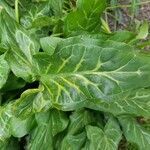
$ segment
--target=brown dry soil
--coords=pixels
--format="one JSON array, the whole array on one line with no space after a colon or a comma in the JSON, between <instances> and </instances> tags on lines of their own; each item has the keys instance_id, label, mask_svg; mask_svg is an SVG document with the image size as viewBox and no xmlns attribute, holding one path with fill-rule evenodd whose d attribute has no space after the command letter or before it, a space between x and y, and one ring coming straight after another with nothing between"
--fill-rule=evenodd
<instances>
[{"instance_id":1,"label":"brown dry soil","mask_svg":"<svg viewBox=\"0 0 150 150\"><path fill-rule=\"evenodd\" d=\"M117 28L115 30L119 29L123 29L130 28L128 27L132 25L130 24L136 21L135 20L141 21L145 20L149 22L150 23L150 0L149 1L149 3L147 4L145 4L138 7L140 7L139 12L136 16L132 17L131 14L130 8L118 8L121 10L122 16L123 19L122 19L121 23L117 23ZM119 1L119 5L126 5L130 4L130 1L128 0L117 0ZM114 17L113 19L110 15L109 18L109 23L111 28L114 29ZM142 2L146 2L148 0L141 0ZM115 9L114 10L115 12Z\"/></svg>"},{"instance_id":2,"label":"brown dry soil","mask_svg":"<svg viewBox=\"0 0 150 150\"><path fill-rule=\"evenodd\" d=\"M138 31L136 29L137 22L140 23L138 22L143 22L145 19L149 24L150 27L150 4L150 0L141 0L141 2L149 2L149 3L145 4L139 6L139 10L137 14L137 15L132 16L131 11L131 9L129 7L125 8L127 7L122 7L116 9L116 8L108 12L112 15L109 15L108 13L108 22L111 30L114 31L122 29L126 29L134 32ZM113 16L115 16L115 11L118 9L119 9L121 13L122 17L121 21L119 22L115 20ZM132 0L118 0L120 6L121 5L128 5L132 4L129 2ZM143 50L149 52L150 50L150 45L148 45L144 47ZM149 29L149 33L148 37L144 40L142 41L150 41L150 28Z\"/></svg>"}]
</instances>

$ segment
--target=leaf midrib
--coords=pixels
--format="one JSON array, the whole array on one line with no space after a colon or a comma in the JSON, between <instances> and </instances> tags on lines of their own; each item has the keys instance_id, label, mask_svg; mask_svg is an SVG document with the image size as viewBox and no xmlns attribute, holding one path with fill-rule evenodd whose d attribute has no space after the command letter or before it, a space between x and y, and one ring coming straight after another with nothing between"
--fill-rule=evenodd
<instances>
[{"instance_id":1,"label":"leaf midrib","mask_svg":"<svg viewBox=\"0 0 150 150\"><path fill-rule=\"evenodd\" d=\"M62 77L72 76L83 75L99 75L103 76L107 75L105 76L112 74L134 74L141 75L141 73L144 73L142 72L139 70L135 71L126 71L128 72L122 71L105 71L101 72L93 71L95 72L89 71L84 71L72 73L73 72L59 73L52 73L40 75L43 77L49 77L50 75L51 78ZM150 71L145 71L143 72L145 73Z\"/></svg>"}]
</instances>

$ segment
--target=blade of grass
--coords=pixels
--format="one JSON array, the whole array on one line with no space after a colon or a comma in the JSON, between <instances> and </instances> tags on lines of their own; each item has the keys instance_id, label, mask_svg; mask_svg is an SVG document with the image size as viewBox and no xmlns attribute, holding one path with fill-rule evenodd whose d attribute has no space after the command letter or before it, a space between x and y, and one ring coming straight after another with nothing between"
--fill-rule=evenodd
<instances>
[{"instance_id":1,"label":"blade of grass","mask_svg":"<svg viewBox=\"0 0 150 150\"><path fill-rule=\"evenodd\" d=\"M19 9L18 8L19 0L15 0L15 10L16 20L19 24Z\"/></svg>"}]
</instances>

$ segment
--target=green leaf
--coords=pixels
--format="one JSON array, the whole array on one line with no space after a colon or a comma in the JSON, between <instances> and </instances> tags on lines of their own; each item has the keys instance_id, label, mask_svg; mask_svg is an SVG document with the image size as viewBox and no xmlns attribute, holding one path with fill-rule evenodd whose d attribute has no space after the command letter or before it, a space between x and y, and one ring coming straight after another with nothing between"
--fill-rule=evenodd
<instances>
[{"instance_id":1,"label":"green leaf","mask_svg":"<svg viewBox=\"0 0 150 150\"><path fill-rule=\"evenodd\" d=\"M20 19L21 25L25 27L26 28L32 28L32 25L36 24L36 26L40 24L40 27L47 25L45 26L49 25L43 20L47 20L49 23L50 19L49 17L51 16L50 13L51 13L50 10L50 5L48 5L48 2L43 2L41 3L32 3L25 5L23 10L22 13L22 15ZM42 20L39 20L40 19Z\"/></svg>"},{"instance_id":2,"label":"green leaf","mask_svg":"<svg viewBox=\"0 0 150 150\"><path fill-rule=\"evenodd\" d=\"M5 55L0 55L0 89L3 87L7 80L10 69L9 68L7 61L4 59Z\"/></svg>"},{"instance_id":3,"label":"green leaf","mask_svg":"<svg viewBox=\"0 0 150 150\"><path fill-rule=\"evenodd\" d=\"M122 137L122 133L120 129L119 125L116 121L115 119L109 119L103 131L102 129L95 126L88 126L86 127L87 135L88 139L90 140L89 147L88 149L91 150L98 150L103 149L108 150L112 149L110 150L116 150L118 149L118 145Z\"/></svg>"},{"instance_id":4,"label":"green leaf","mask_svg":"<svg viewBox=\"0 0 150 150\"><path fill-rule=\"evenodd\" d=\"M146 39L147 35L148 37L149 30L148 32L149 26L149 25L147 21L143 22L143 23L140 28L139 31L138 36L137 34L136 39Z\"/></svg>"},{"instance_id":5,"label":"green leaf","mask_svg":"<svg viewBox=\"0 0 150 150\"><path fill-rule=\"evenodd\" d=\"M149 150L150 140L150 132L144 128L139 124L138 123L135 119L130 116L122 116L118 118L120 119L119 120L123 129L124 134L128 142L132 143L137 145L139 150Z\"/></svg>"},{"instance_id":6,"label":"green leaf","mask_svg":"<svg viewBox=\"0 0 150 150\"><path fill-rule=\"evenodd\" d=\"M44 53L38 53L33 56L33 57L37 63L38 67L38 74L37 78L40 78L41 74L47 74L47 72L48 72L51 65L49 62L50 62L50 58L49 60L50 55L48 53L42 52Z\"/></svg>"},{"instance_id":7,"label":"green leaf","mask_svg":"<svg viewBox=\"0 0 150 150\"><path fill-rule=\"evenodd\" d=\"M41 38L40 41L41 46L44 52L45 52L50 55L52 55L54 52L58 44L62 39L57 37L43 37L45 38Z\"/></svg>"},{"instance_id":8,"label":"green leaf","mask_svg":"<svg viewBox=\"0 0 150 150\"><path fill-rule=\"evenodd\" d=\"M49 0L49 4L53 12L54 17L55 16L59 16L60 18L63 14L63 10L64 2L66 0Z\"/></svg>"},{"instance_id":9,"label":"green leaf","mask_svg":"<svg viewBox=\"0 0 150 150\"><path fill-rule=\"evenodd\" d=\"M102 26L100 27L103 29L105 33L110 34L111 32L110 28L107 22L102 18L101 19Z\"/></svg>"},{"instance_id":10,"label":"green leaf","mask_svg":"<svg viewBox=\"0 0 150 150\"><path fill-rule=\"evenodd\" d=\"M8 91L6 92L14 90L19 89L25 86L26 82L22 79L21 78L17 78L13 73L10 73L7 80L5 84L1 90L1 91L5 92Z\"/></svg>"},{"instance_id":11,"label":"green leaf","mask_svg":"<svg viewBox=\"0 0 150 150\"><path fill-rule=\"evenodd\" d=\"M15 137L21 138L22 137L28 134L31 129L35 126L35 119L32 115L32 117L28 117L27 119L23 120L20 119L15 117L12 117L10 122L10 126L11 134Z\"/></svg>"},{"instance_id":12,"label":"green leaf","mask_svg":"<svg viewBox=\"0 0 150 150\"><path fill-rule=\"evenodd\" d=\"M66 135L63 139L61 145L61 149L64 150L65 150L67 146L67 148L72 150L76 150L81 149L84 144L86 139L85 126L93 123L97 121L96 120L94 114L88 111L83 109L84 110L75 111L70 117L70 123L68 127L68 130Z\"/></svg>"},{"instance_id":13,"label":"green leaf","mask_svg":"<svg viewBox=\"0 0 150 150\"><path fill-rule=\"evenodd\" d=\"M109 40L111 40L119 42L123 42L128 43L132 40L135 39L136 34L133 33L125 30L121 31L117 31L114 33L112 33L112 36L110 36Z\"/></svg>"},{"instance_id":14,"label":"green leaf","mask_svg":"<svg viewBox=\"0 0 150 150\"><path fill-rule=\"evenodd\" d=\"M12 115L12 105L10 104L5 105L7 106L1 107L0 105L0 141L4 142L6 139L10 138L11 134L10 129L10 123Z\"/></svg>"},{"instance_id":15,"label":"green leaf","mask_svg":"<svg viewBox=\"0 0 150 150\"><path fill-rule=\"evenodd\" d=\"M150 71L149 56L144 54L140 54L130 46L124 43L121 43L108 40L105 42L95 38L97 37L92 38L92 36L80 36L78 37L73 37L62 41L57 47L53 55L49 59L50 65L49 69L46 74L42 74L40 79L45 88L49 94L49 98L53 106L58 109L65 110L74 110L78 108L84 107L88 99L96 98L103 99L107 96L109 96L133 89L146 87L150 85L150 75L149 77Z\"/></svg>"},{"instance_id":16,"label":"green leaf","mask_svg":"<svg viewBox=\"0 0 150 150\"><path fill-rule=\"evenodd\" d=\"M82 109L82 110L75 111L70 117L70 123L68 129L68 134L71 135L75 135L79 133L80 133L80 132L85 126L94 122L95 122L94 114L87 110Z\"/></svg>"},{"instance_id":17,"label":"green leaf","mask_svg":"<svg viewBox=\"0 0 150 150\"><path fill-rule=\"evenodd\" d=\"M32 23L31 29L32 28L36 29L36 27L38 32L38 28L39 29L43 27L45 27L49 26L47 27L51 26L55 26L53 25L57 24L57 19L48 17L44 16L46 17L40 17L36 19L35 19Z\"/></svg>"},{"instance_id":18,"label":"green leaf","mask_svg":"<svg viewBox=\"0 0 150 150\"><path fill-rule=\"evenodd\" d=\"M57 110L56 109L52 109L54 110L51 110L47 112L36 114L36 118L37 122L39 125L43 125L43 123L49 123L49 124L51 127L51 131L53 136L57 135L60 131L61 132L67 127L68 123L68 119L65 113Z\"/></svg>"},{"instance_id":19,"label":"green leaf","mask_svg":"<svg viewBox=\"0 0 150 150\"><path fill-rule=\"evenodd\" d=\"M50 108L50 102L45 99L42 92L43 89L30 89L32 90L27 90L23 93L22 94L20 98L13 104L13 108L14 112L17 117L25 119L26 118L27 118L33 114L39 112L44 111Z\"/></svg>"},{"instance_id":20,"label":"green leaf","mask_svg":"<svg viewBox=\"0 0 150 150\"><path fill-rule=\"evenodd\" d=\"M84 12L91 15L91 16L95 14L96 13L102 13L106 6L106 1L104 0L100 1L102 2L95 0L86 2L88 1L86 0L77 0L77 4L75 5L77 5L77 9L79 10L86 11Z\"/></svg>"},{"instance_id":21,"label":"green leaf","mask_svg":"<svg viewBox=\"0 0 150 150\"><path fill-rule=\"evenodd\" d=\"M8 139L7 141L3 142L0 141L0 149L3 150L20 150L18 139L12 138Z\"/></svg>"},{"instance_id":22,"label":"green leaf","mask_svg":"<svg viewBox=\"0 0 150 150\"><path fill-rule=\"evenodd\" d=\"M35 150L40 148L42 150L48 149L49 150L53 149L53 145L55 141L53 141L53 137L57 134L62 131L66 128L68 124L68 120L66 116L63 112L60 112L56 110L51 110L51 111L44 113L37 114L36 117L38 124L38 125L31 133L28 145L28 149Z\"/></svg>"},{"instance_id":23,"label":"green leaf","mask_svg":"<svg viewBox=\"0 0 150 150\"><path fill-rule=\"evenodd\" d=\"M106 111L104 112L109 112L115 115L115 116L118 115L127 114L137 116L145 116L149 117L150 115L150 105L149 107L150 100L149 102L150 96L150 90L148 89L141 89L137 90L132 90L125 92L117 94L115 94L109 97L106 96L104 99L89 99L88 101L87 107L92 109Z\"/></svg>"},{"instance_id":24,"label":"green leaf","mask_svg":"<svg viewBox=\"0 0 150 150\"><path fill-rule=\"evenodd\" d=\"M76 135L68 135L66 138L65 137L61 146L61 150L66 150L66 148L73 150L77 150L81 149L85 142L86 138L86 133L84 132L81 133Z\"/></svg>"},{"instance_id":25,"label":"green leaf","mask_svg":"<svg viewBox=\"0 0 150 150\"><path fill-rule=\"evenodd\" d=\"M21 13L22 15L20 20L22 25L27 29L36 28L37 31L37 29L45 26L49 26L53 25L57 22L57 18L61 16L62 16L63 12L63 0L48 0L46 1L42 1L38 3L29 3L25 5L21 6L25 9L21 9L22 12Z\"/></svg>"},{"instance_id":26,"label":"green leaf","mask_svg":"<svg viewBox=\"0 0 150 150\"><path fill-rule=\"evenodd\" d=\"M0 12L2 8L3 9L4 8L10 16L14 19L15 19L15 15L14 10L7 4L8 3L3 0L1 0L0 3Z\"/></svg>"},{"instance_id":27,"label":"green leaf","mask_svg":"<svg viewBox=\"0 0 150 150\"><path fill-rule=\"evenodd\" d=\"M74 11L70 12L67 16L64 21L64 33L67 35L71 34L72 32L76 32L80 34L81 32L79 31L84 31L93 32L100 31L100 14L102 13L106 6L106 1L104 0L100 1L94 0L90 1L82 0L78 0L77 3L77 9Z\"/></svg>"},{"instance_id":28,"label":"green leaf","mask_svg":"<svg viewBox=\"0 0 150 150\"><path fill-rule=\"evenodd\" d=\"M2 42L6 49L7 46L8 51L6 54L6 60L7 60L10 67L14 74L18 77L20 77L29 82L33 81L35 80L36 64L33 60L32 55L39 51L39 47L35 40L30 37L24 29L19 25L3 10L2 10L0 14L0 31L2 32L1 37L2 35ZM9 23L8 21L9 19Z\"/></svg>"}]
</instances>

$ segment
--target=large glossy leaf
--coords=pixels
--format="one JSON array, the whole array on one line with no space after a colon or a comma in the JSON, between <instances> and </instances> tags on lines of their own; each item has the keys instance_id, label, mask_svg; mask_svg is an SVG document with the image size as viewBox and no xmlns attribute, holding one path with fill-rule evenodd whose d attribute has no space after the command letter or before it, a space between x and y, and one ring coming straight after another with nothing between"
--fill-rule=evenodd
<instances>
[{"instance_id":1,"label":"large glossy leaf","mask_svg":"<svg viewBox=\"0 0 150 150\"><path fill-rule=\"evenodd\" d=\"M103 131L102 129L95 126L88 126L86 127L87 135L88 139L90 140L89 144L89 148L87 149L92 150L104 150L102 149L109 150L116 150L118 149L118 145L122 137L122 133L118 124L115 119L109 119Z\"/></svg>"},{"instance_id":2,"label":"large glossy leaf","mask_svg":"<svg viewBox=\"0 0 150 150\"><path fill-rule=\"evenodd\" d=\"M120 118L119 116L119 120L123 129L124 134L128 142L132 143L137 145L139 150L149 150L150 140L150 132L144 128L139 124L138 123L135 119L130 116L121 116Z\"/></svg>"},{"instance_id":3,"label":"large glossy leaf","mask_svg":"<svg viewBox=\"0 0 150 150\"><path fill-rule=\"evenodd\" d=\"M30 139L28 145L28 149L35 150L44 150L46 149L51 150L53 149L53 145L55 141L53 141L53 137L58 133L62 131L66 128L68 124L68 120L66 116L63 112L60 112L56 110L51 110L51 111L44 113L37 114L36 117L38 124L38 126L31 132Z\"/></svg>"},{"instance_id":4,"label":"large glossy leaf","mask_svg":"<svg viewBox=\"0 0 150 150\"><path fill-rule=\"evenodd\" d=\"M81 31L90 31L88 32L100 31L100 15L105 8L106 6L106 1L104 0L99 1L95 0L90 1L84 0L78 0L77 3L77 10L74 11L69 13L65 19L64 24L64 32L67 34L69 34L73 32L77 32L79 33Z\"/></svg>"},{"instance_id":5,"label":"large glossy leaf","mask_svg":"<svg viewBox=\"0 0 150 150\"><path fill-rule=\"evenodd\" d=\"M111 96L118 93L138 88L146 87L150 85L150 82L148 82L150 79L150 69L149 56L144 54L140 54L130 46L126 44L107 40L105 42L95 37L89 36L78 36L80 37L69 38L60 43L57 47L54 54L50 58L49 56L50 66L48 70L47 69L47 74L42 74L41 81L49 93L50 100L54 107L64 110L73 110L77 108L85 106L86 99L94 98L105 99L106 96Z\"/></svg>"},{"instance_id":6,"label":"large glossy leaf","mask_svg":"<svg viewBox=\"0 0 150 150\"><path fill-rule=\"evenodd\" d=\"M34 71L35 63L33 62L32 55L39 51L38 50L38 45L34 39L27 34L27 32L8 15L5 10L2 10L0 14L0 29L2 41L4 48L7 48L8 50L7 55L6 53L6 58L14 74L18 77L20 77L26 80L27 81L31 81L35 80ZM8 21L9 19L9 23Z\"/></svg>"},{"instance_id":7,"label":"large glossy leaf","mask_svg":"<svg viewBox=\"0 0 150 150\"><path fill-rule=\"evenodd\" d=\"M9 71L10 71L9 68L8 64L5 59L4 60L5 55L1 55L0 58L0 90L6 82L6 81L8 77Z\"/></svg>"}]
</instances>

